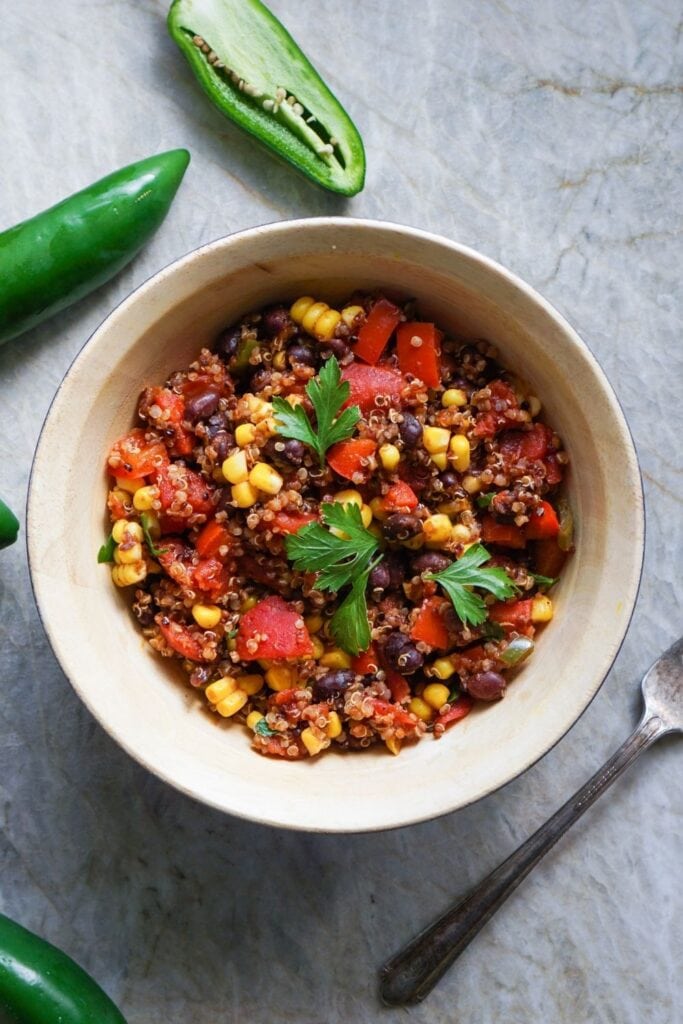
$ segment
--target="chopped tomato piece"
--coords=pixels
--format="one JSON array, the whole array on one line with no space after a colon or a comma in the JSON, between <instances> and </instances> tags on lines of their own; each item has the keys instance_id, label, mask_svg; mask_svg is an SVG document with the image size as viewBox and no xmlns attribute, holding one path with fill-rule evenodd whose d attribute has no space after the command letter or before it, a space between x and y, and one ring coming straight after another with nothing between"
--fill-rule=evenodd
<instances>
[{"instance_id":1,"label":"chopped tomato piece","mask_svg":"<svg viewBox=\"0 0 683 1024\"><path fill-rule=\"evenodd\" d=\"M292 534L296 533L304 526L309 523L317 520L317 514L309 512L291 512L279 511L275 516L273 523L273 528L274 532L286 534Z\"/></svg>"},{"instance_id":2,"label":"chopped tomato piece","mask_svg":"<svg viewBox=\"0 0 683 1024\"><path fill-rule=\"evenodd\" d=\"M392 703L376 698L372 699L372 705L376 714L382 716L388 716L392 718L395 726L405 729L414 730L417 723L416 716L396 703Z\"/></svg>"},{"instance_id":3,"label":"chopped tomato piece","mask_svg":"<svg viewBox=\"0 0 683 1024\"><path fill-rule=\"evenodd\" d=\"M534 423L528 431L514 430L507 431L502 436L500 442L501 451L507 456L515 460L522 458L533 460L543 459L547 453L553 433L546 425L539 423Z\"/></svg>"},{"instance_id":4,"label":"chopped tomato piece","mask_svg":"<svg viewBox=\"0 0 683 1024\"><path fill-rule=\"evenodd\" d=\"M368 438L352 438L335 443L327 453L327 460L334 471L341 477L358 483L357 475L368 478L373 469L367 465L367 461L374 453L376 449L376 443Z\"/></svg>"},{"instance_id":5,"label":"chopped tomato piece","mask_svg":"<svg viewBox=\"0 0 683 1024\"><path fill-rule=\"evenodd\" d=\"M291 589L288 580L291 573L287 562L280 558L276 558L271 555L243 555L239 561L239 571L248 580L253 581L274 590L287 594Z\"/></svg>"},{"instance_id":6,"label":"chopped tomato piece","mask_svg":"<svg viewBox=\"0 0 683 1024\"><path fill-rule=\"evenodd\" d=\"M143 428L135 428L113 445L108 458L108 470L113 476L128 480L141 479L156 471L159 466L168 463L168 453L166 447L160 439L146 440Z\"/></svg>"},{"instance_id":7,"label":"chopped tomato piece","mask_svg":"<svg viewBox=\"0 0 683 1024\"><path fill-rule=\"evenodd\" d=\"M397 351L399 366L403 374L410 374L420 379L429 387L438 387L441 379L440 372L440 342L443 334L431 323L412 322L403 324L397 330Z\"/></svg>"},{"instance_id":8,"label":"chopped tomato piece","mask_svg":"<svg viewBox=\"0 0 683 1024\"><path fill-rule=\"evenodd\" d=\"M449 602L439 597L429 597L423 602L411 631L411 638L428 644L433 647L444 649L448 647L450 642L449 633L443 613L449 607Z\"/></svg>"},{"instance_id":9,"label":"chopped tomato piece","mask_svg":"<svg viewBox=\"0 0 683 1024\"><path fill-rule=\"evenodd\" d=\"M557 455L551 451L543 460L545 468L546 481L550 486L554 486L560 483L563 477L563 470L562 465L558 462Z\"/></svg>"},{"instance_id":10,"label":"chopped tomato piece","mask_svg":"<svg viewBox=\"0 0 683 1024\"><path fill-rule=\"evenodd\" d=\"M352 658L351 667L355 673L365 676L373 676L377 673L380 663L376 650L372 644L367 650Z\"/></svg>"},{"instance_id":11,"label":"chopped tomato piece","mask_svg":"<svg viewBox=\"0 0 683 1024\"><path fill-rule=\"evenodd\" d=\"M192 577L195 588L205 594L212 600L216 600L227 592L229 586L230 576L228 570L219 559L212 557L199 560L198 564L192 569Z\"/></svg>"},{"instance_id":12,"label":"chopped tomato piece","mask_svg":"<svg viewBox=\"0 0 683 1024\"><path fill-rule=\"evenodd\" d=\"M350 388L350 395L344 406L358 405L362 413L369 414L376 406L376 399L378 395L388 399L393 403L398 403L405 384L405 380L400 372L387 366L367 366L360 363L353 363L342 369L342 380L348 381Z\"/></svg>"},{"instance_id":13,"label":"chopped tomato piece","mask_svg":"<svg viewBox=\"0 0 683 1024\"><path fill-rule=\"evenodd\" d=\"M160 630L167 643L179 654L183 657L195 661L207 661L202 652L206 642L201 633L179 623L170 620L164 624L163 620L159 625Z\"/></svg>"},{"instance_id":14,"label":"chopped tomato piece","mask_svg":"<svg viewBox=\"0 0 683 1024\"><path fill-rule=\"evenodd\" d=\"M185 399L167 387L147 387L142 395L139 408L141 416L151 421L157 429L164 431L170 431L172 435L169 449L172 455L183 456L191 454L194 446L193 434L182 425L185 418Z\"/></svg>"},{"instance_id":15,"label":"chopped tomato piece","mask_svg":"<svg viewBox=\"0 0 683 1024\"><path fill-rule=\"evenodd\" d=\"M405 508L411 511L416 508L419 502L416 494L409 484L403 481L396 481L389 489L382 501L385 511L392 512Z\"/></svg>"},{"instance_id":16,"label":"chopped tomato piece","mask_svg":"<svg viewBox=\"0 0 683 1024\"><path fill-rule=\"evenodd\" d=\"M294 702L297 691L297 688L291 688L278 692L269 700L273 705L280 708Z\"/></svg>"},{"instance_id":17,"label":"chopped tomato piece","mask_svg":"<svg viewBox=\"0 0 683 1024\"><path fill-rule=\"evenodd\" d=\"M467 716L472 709L474 702L472 698L465 694L461 694L455 703L445 712L437 717L434 724L448 727Z\"/></svg>"},{"instance_id":18,"label":"chopped tomato piece","mask_svg":"<svg viewBox=\"0 0 683 1024\"><path fill-rule=\"evenodd\" d=\"M193 513L208 514L213 510L213 490L198 473L179 463L170 464L166 463L156 470L155 477L155 483L159 489L159 499L161 503L163 512L167 512L173 504L178 491L185 492L187 503L191 506ZM182 517L175 517L182 521Z\"/></svg>"},{"instance_id":19,"label":"chopped tomato piece","mask_svg":"<svg viewBox=\"0 0 683 1024\"><path fill-rule=\"evenodd\" d=\"M201 557L210 557L217 556L222 547L230 547L232 543L232 536L224 524L212 520L207 523L198 536L195 545L197 551Z\"/></svg>"},{"instance_id":20,"label":"chopped tomato piece","mask_svg":"<svg viewBox=\"0 0 683 1024\"><path fill-rule=\"evenodd\" d=\"M489 619L494 622L509 626L515 629L521 629L527 626L531 620L532 599L525 599L508 602L496 602L489 607Z\"/></svg>"},{"instance_id":21,"label":"chopped tomato piece","mask_svg":"<svg viewBox=\"0 0 683 1024\"><path fill-rule=\"evenodd\" d=\"M567 556L566 552L562 551L555 539L542 539L532 543L532 564L535 572L553 579L559 576Z\"/></svg>"},{"instance_id":22,"label":"chopped tomato piece","mask_svg":"<svg viewBox=\"0 0 683 1024\"><path fill-rule=\"evenodd\" d=\"M410 697L411 693L411 689L409 683L400 673L392 670L386 670L386 682L391 692L392 701L402 703Z\"/></svg>"},{"instance_id":23,"label":"chopped tomato piece","mask_svg":"<svg viewBox=\"0 0 683 1024\"><path fill-rule=\"evenodd\" d=\"M300 613L280 597L273 595L261 601L241 617L236 640L237 654L244 660L269 659L296 659L309 656L314 652L310 636Z\"/></svg>"},{"instance_id":24,"label":"chopped tomato piece","mask_svg":"<svg viewBox=\"0 0 683 1024\"><path fill-rule=\"evenodd\" d=\"M533 540L542 539L549 539L557 537L559 530L559 521L556 513L550 502L544 501L539 505L540 515L536 509L531 515L529 521L526 525L525 530L526 537Z\"/></svg>"},{"instance_id":25,"label":"chopped tomato piece","mask_svg":"<svg viewBox=\"0 0 683 1024\"><path fill-rule=\"evenodd\" d=\"M354 347L354 354L366 362L373 365L378 361L401 317L401 310L386 299L382 298L375 302L358 334L358 340Z\"/></svg>"},{"instance_id":26,"label":"chopped tomato piece","mask_svg":"<svg viewBox=\"0 0 683 1024\"><path fill-rule=\"evenodd\" d=\"M512 524L498 522L491 514L482 518L481 538L484 543L495 543L506 547L519 549L524 548L526 541L524 529Z\"/></svg>"},{"instance_id":27,"label":"chopped tomato piece","mask_svg":"<svg viewBox=\"0 0 683 1024\"><path fill-rule=\"evenodd\" d=\"M494 381L488 386L491 393L490 401L491 409L481 413L477 416L473 432L476 437L492 437L505 426L513 426L517 422L510 416L510 412L516 412L519 407L516 395L511 387L505 381Z\"/></svg>"}]
</instances>

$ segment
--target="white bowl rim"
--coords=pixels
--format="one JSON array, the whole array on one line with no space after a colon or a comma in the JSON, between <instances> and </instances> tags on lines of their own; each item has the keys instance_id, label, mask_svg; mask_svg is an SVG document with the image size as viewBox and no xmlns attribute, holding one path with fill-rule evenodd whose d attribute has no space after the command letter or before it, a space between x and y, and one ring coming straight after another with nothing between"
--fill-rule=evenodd
<instances>
[{"instance_id":1,"label":"white bowl rim","mask_svg":"<svg viewBox=\"0 0 683 1024\"><path fill-rule=\"evenodd\" d=\"M26 546L30 582L39 617L54 656L76 694L107 734L141 766L180 792L216 810L259 824L296 831L330 834L347 834L388 831L437 819L476 803L513 782L544 757L564 738L590 707L618 657L633 616L642 580L645 549L645 510L642 474L632 433L620 402L609 380L589 346L561 313L534 288L502 264L471 247L434 232L381 219L333 216L322 216L273 221L221 236L174 259L146 279L112 308L89 336L71 361L56 390L43 420L31 465L26 503ZM53 408L70 374L113 316L201 255L220 249L234 241L273 232L315 228L335 227L366 229L371 228L433 243L459 254L499 275L544 311L588 360L627 439L634 496L638 499L631 510L639 559L631 570L631 588L624 605L621 634L595 674L593 688L582 710L548 742L544 740L538 752L531 755L504 781L484 787L465 801L455 801L437 812L415 813L397 822L359 828L341 824L337 827L313 827L270 815L235 810L223 802L211 799L191 785L183 784L155 765L104 718L67 669L68 658L61 646L59 637L44 618L40 603L40 587L33 570L32 553L36 553L37 526L33 512L34 472Z\"/></svg>"}]
</instances>

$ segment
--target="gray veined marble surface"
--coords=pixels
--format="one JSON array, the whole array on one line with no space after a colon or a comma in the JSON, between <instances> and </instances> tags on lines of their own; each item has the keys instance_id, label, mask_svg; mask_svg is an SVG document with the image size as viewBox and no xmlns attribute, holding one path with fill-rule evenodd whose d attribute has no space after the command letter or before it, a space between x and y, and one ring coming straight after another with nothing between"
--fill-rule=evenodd
<instances>
[{"instance_id":1,"label":"gray veined marble surface","mask_svg":"<svg viewBox=\"0 0 683 1024\"><path fill-rule=\"evenodd\" d=\"M641 460L649 520L641 597L626 642L599 696L563 741L534 768L493 796L443 820L383 835L329 838L280 832L224 817L186 799L149 775L113 744L78 701L51 654L37 621L22 543L0 555L0 909L63 946L97 976L134 1024L409 1021L526 1024L674 1024L681 1019L683 746L674 739L656 746L583 820L514 896L425 1004L408 1011L383 1010L376 999L376 968L388 954L491 869L573 792L627 734L637 718L637 680L655 656L681 633L681 180L683 80L680 0L424 0L273 1L273 8L308 51L361 128L368 152L367 189L350 202L322 193L237 131L209 106L164 30L166 3L149 0L0 0L0 224L7 227L122 164L166 148L187 145L194 158L171 215L145 252L114 281L57 319L0 350L0 493L22 510L33 449L50 400L71 359L106 313L140 282L182 253L232 230L283 218L333 213L391 219L443 233L501 261L541 290L576 326L606 369L629 419Z\"/></svg>"}]
</instances>

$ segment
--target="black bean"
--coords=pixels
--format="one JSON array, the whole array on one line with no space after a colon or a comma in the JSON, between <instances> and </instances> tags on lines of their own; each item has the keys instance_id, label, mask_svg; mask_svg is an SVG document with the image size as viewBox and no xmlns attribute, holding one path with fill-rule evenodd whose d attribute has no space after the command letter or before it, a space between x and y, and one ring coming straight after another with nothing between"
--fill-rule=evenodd
<instances>
[{"instance_id":1,"label":"black bean","mask_svg":"<svg viewBox=\"0 0 683 1024\"><path fill-rule=\"evenodd\" d=\"M299 340L291 344L287 349L287 354L290 364L295 365L302 365L316 368L319 360L319 355L316 349L311 345Z\"/></svg>"},{"instance_id":2,"label":"black bean","mask_svg":"<svg viewBox=\"0 0 683 1024\"><path fill-rule=\"evenodd\" d=\"M399 632L394 632L389 635L382 648L382 657L389 668L406 675L410 674L418 670L424 664L424 658L407 636Z\"/></svg>"},{"instance_id":3,"label":"black bean","mask_svg":"<svg viewBox=\"0 0 683 1024\"><path fill-rule=\"evenodd\" d=\"M236 325L221 333L215 346L215 353L227 363L236 353L241 339L241 325Z\"/></svg>"},{"instance_id":4,"label":"black bean","mask_svg":"<svg viewBox=\"0 0 683 1024\"><path fill-rule=\"evenodd\" d=\"M313 682L312 691L313 700L320 702L333 699L341 695L355 679L355 674L352 670L346 669L337 669L328 672L323 676Z\"/></svg>"},{"instance_id":5,"label":"black bean","mask_svg":"<svg viewBox=\"0 0 683 1024\"><path fill-rule=\"evenodd\" d=\"M264 311L262 319L262 326L267 336L274 337L287 327L293 324L287 308L281 305L276 305Z\"/></svg>"},{"instance_id":6,"label":"black bean","mask_svg":"<svg viewBox=\"0 0 683 1024\"><path fill-rule=\"evenodd\" d=\"M211 445L214 449L216 453L216 462L221 463L227 458L230 448L234 446L234 435L224 430L219 430L211 439Z\"/></svg>"},{"instance_id":7,"label":"black bean","mask_svg":"<svg viewBox=\"0 0 683 1024\"><path fill-rule=\"evenodd\" d=\"M382 526L384 534L388 539L392 540L405 541L420 534L422 530L421 520L415 515L410 513L394 513L386 519Z\"/></svg>"},{"instance_id":8,"label":"black bean","mask_svg":"<svg viewBox=\"0 0 683 1024\"><path fill-rule=\"evenodd\" d=\"M326 344L336 358L340 360L344 359L350 353L350 346L340 338L331 338Z\"/></svg>"},{"instance_id":9,"label":"black bean","mask_svg":"<svg viewBox=\"0 0 683 1024\"><path fill-rule=\"evenodd\" d=\"M399 433L404 445L408 448L413 448L419 443L422 437L422 426L417 418L412 413L404 412L402 421L399 425Z\"/></svg>"},{"instance_id":10,"label":"black bean","mask_svg":"<svg viewBox=\"0 0 683 1024\"><path fill-rule=\"evenodd\" d=\"M251 374L249 380L249 390L255 393L262 391L271 381L272 374L270 370L264 367L257 367Z\"/></svg>"},{"instance_id":11,"label":"black bean","mask_svg":"<svg viewBox=\"0 0 683 1024\"><path fill-rule=\"evenodd\" d=\"M185 417L189 422L194 423L201 419L207 419L215 413L218 407L220 397L218 391L212 388L208 388L190 398L185 405Z\"/></svg>"},{"instance_id":12,"label":"black bean","mask_svg":"<svg viewBox=\"0 0 683 1024\"><path fill-rule=\"evenodd\" d=\"M226 413L218 411L216 412L208 418L205 428L206 436L210 438L214 437L218 432L227 429L228 419Z\"/></svg>"},{"instance_id":13,"label":"black bean","mask_svg":"<svg viewBox=\"0 0 683 1024\"><path fill-rule=\"evenodd\" d=\"M444 554L434 551L422 553L412 561L412 569L414 574L431 573L437 573L445 569L452 563L452 559Z\"/></svg>"},{"instance_id":14,"label":"black bean","mask_svg":"<svg viewBox=\"0 0 683 1024\"><path fill-rule=\"evenodd\" d=\"M389 569L384 560L374 567L369 576L369 587L372 589L384 590L389 588L391 583L391 574Z\"/></svg>"},{"instance_id":15,"label":"black bean","mask_svg":"<svg viewBox=\"0 0 683 1024\"><path fill-rule=\"evenodd\" d=\"M297 439L292 438L286 439L279 437L270 437L264 447L263 452L266 457L280 463L291 466L298 467L302 465L306 450L305 445Z\"/></svg>"},{"instance_id":16,"label":"black bean","mask_svg":"<svg viewBox=\"0 0 683 1024\"><path fill-rule=\"evenodd\" d=\"M457 474L451 470L447 470L440 474L439 478L445 491L450 491L454 490L460 486L460 482Z\"/></svg>"},{"instance_id":17,"label":"black bean","mask_svg":"<svg viewBox=\"0 0 683 1024\"><path fill-rule=\"evenodd\" d=\"M497 672L493 671L486 671L475 674L467 681L466 688L468 693L477 699L485 701L493 701L501 698L505 692L506 686L506 682L503 676Z\"/></svg>"}]
</instances>

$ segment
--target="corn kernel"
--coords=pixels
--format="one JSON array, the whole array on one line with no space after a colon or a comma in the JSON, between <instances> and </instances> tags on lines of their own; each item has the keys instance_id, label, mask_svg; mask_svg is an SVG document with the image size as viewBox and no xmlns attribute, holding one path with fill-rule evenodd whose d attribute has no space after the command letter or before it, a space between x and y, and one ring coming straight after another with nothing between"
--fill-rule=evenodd
<instances>
[{"instance_id":1,"label":"corn kernel","mask_svg":"<svg viewBox=\"0 0 683 1024\"><path fill-rule=\"evenodd\" d=\"M238 484L247 480L249 475L246 453L241 450L234 453L224 460L221 467L223 475L228 482L232 484Z\"/></svg>"},{"instance_id":2,"label":"corn kernel","mask_svg":"<svg viewBox=\"0 0 683 1024\"><path fill-rule=\"evenodd\" d=\"M284 481L282 477L273 467L266 463L260 462L253 467L249 474L249 482L252 487L271 495L276 495L282 488Z\"/></svg>"},{"instance_id":3,"label":"corn kernel","mask_svg":"<svg viewBox=\"0 0 683 1024\"><path fill-rule=\"evenodd\" d=\"M400 459L400 450L393 444L387 443L380 446L379 451L379 457L383 468L389 472L394 472L398 466Z\"/></svg>"},{"instance_id":4,"label":"corn kernel","mask_svg":"<svg viewBox=\"0 0 683 1024\"><path fill-rule=\"evenodd\" d=\"M319 301L313 303L306 311L301 322L301 326L308 332L313 334L316 322L319 318L323 314L330 308L326 302Z\"/></svg>"},{"instance_id":5,"label":"corn kernel","mask_svg":"<svg viewBox=\"0 0 683 1024\"><path fill-rule=\"evenodd\" d=\"M245 613L255 606L258 602L258 598L254 595L250 595L243 600L239 606L239 610L241 614Z\"/></svg>"},{"instance_id":6,"label":"corn kernel","mask_svg":"<svg viewBox=\"0 0 683 1024\"><path fill-rule=\"evenodd\" d=\"M345 325L350 328L353 328L356 320L359 316L364 316L365 312L362 306L356 305L352 305L343 308L341 312L341 318Z\"/></svg>"},{"instance_id":7,"label":"corn kernel","mask_svg":"<svg viewBox=\"0 0 683 1024\"><path fill-rule=\"evenodd\" d=\"M554 614L553 603L551 599L545 595L537 595L532 599L531 614L531 621L539 623L547 622L552 620Z\"/></svg>"},{"instance_id":8,"label":"corn kernel","mask_svg":"<svg viewBox=\"0 0 683 1024\"><path fill-rule=\"evenodd\" d=\"M143 535L139 524L130 522L126 519L119 519L114 524L112 528L112 537L115 543L119 544L125 540L127 536L131 539L137 540L141 540ZM136 534L139 530L139 536Z\"/></svg>"},{"instance_id":9,"label":"corn kernel","mask_svg":"<svg viewBox=\"0 0 683 1024\"><path fill-rule=\"evenodd\" d=\"M290 315L297 324L301 324L304 316L308 309L314 304L315 300L312 296L303 296L296 300L290 308Z\"/></svg>"},{"instance_id":10,"label":"corn kernel","mask_svg":"<svg viewBox=\"0 0 683 1024\"><path fill-rule=\"evenodd\" d=\"M433 717L433 708L420 697L413 697L408 706L409 711L414 714L423 721L427 723L431 721Z\"/></svg>"},{"instance_id":11,"label":"corn kernel","mask_svg":"<svg viewBox=\"0 0 683 1024\"><path fill-rule=\"evenodd\" d=\"M159 495L159 489L153 485L140 487L135 493L133 497L133 504L136 510L141 511L148 511L152 509Z\"/></svg>"},{"instance_id":12,"label":"corn kernel","mask_svg":"<svg viewBox=\"0 0 683 1024\"><path fill-rule=\"evenodd\" d=\"M275 417L271 416L268 416L259 423L259 426L262 434L266 437L270 437L278 433Z\"/></svg>"},{"instance_id":13,"label":"corn kernel","mask_svg":"<svg viewBox=\"0 0 683 1024\"><path fill-rule=\"evenodd\" d=\"M286 368L287 358L286 352L287 351L283 350L276 353L273 357L272 365L275 370L280 371L284 370Z\"/></svg>"},{"instance_id":14,"label":"corn kernel","mask_svg":"<svg viewBox=\"0 0 683 1024\"><path fill-rule=\"evenodd\" d=\"M334 496L334 501L345 505L354 504L361 508L363 505L363 499L361 495L357 490L351 489L338 491Z\"/></svg>"},{"instance_id":15,"label":"corn kernel","mask_svg":"<svg viewBox=\"0 0 683 1024\"><path fill-rule=\"evenodd\" d=\"M375 519L383 522L387 517L387 515L382 498L378 497L374 497L369 504L370 508Z\"/></svg>"},{"instance_id":16,"label":"corn kernel","mask_svg":"<svg viewBox=\"0 0 683 1024\"><path fill-rule=\"evenodd\" d=\"M198 603L192 606L192 615L196 623L203 629L211 629L219 623L221 619L221 609L215 605L206 605Z\"/></svg>"},{"instance_id":17,"label":"corn kernel","mask_svg":"<svg viewBox=\"0 0 683 1024\"><path fill-rule=\"evenodd\" d=\"M256 429L254 425L250 423L244 423L237 426L235 430L235 442L240 448L244 448L253 443L256 435Z\"/></svg>"},{"instance_id":18,"label":"corn kernel","mask_svg":"<svg viewBox=\"0 0 683 1024\"><path fill-rule=\"evenodd\" d=\"M448 465L448 456L446 452L432 454L431 458L432 462L436 465L438 469L442 471L447 469Z\"/></svg>"},{"instance_id":19,"label":"corn kernel","mask_svg":"<svg viewBox=\"0 0 683 1024\"><path fill-rule=\"evenodd\" d=\"M258 501L259 495L257 490L247 481L242 482L231 486L231 491L232 497L238 508L248 508L254 505Z\"/></svg>"},{"instance_id":20,"label":"corn kernel","mask_svg":"<svg viewBox=\"0 0 683 1024\"><path fill-rule=\"evenodd\" d=\"M257 423L272 415L273 411L272 403L252 394L248 394L243 396L249 410L250 416L253 422Z\"/></svg>"},{"instance_id":21,"label":"corn kernel","mask_svg":"<svg viewBox=\"0 0 683 1024\"><path fill-rule=\"evenodd\" d=\"M247 703L248 699L247 694L240 689L236 689L216 705L216 711L223 717L230 717L237 713Z\"/></svg>"},{"instance_id":22,"label":"corn kernel","mask_svg":"<svg viewBox=\"0 0 683 1024\"><path fill-rule=\"evenodd\" d=\"M143 559L142 547L140 543L136 542L127 548L118 545L114 551L114 559L117 564L121 565L139 563Z\"/></svg>"},{"instance_id":23,"label":"corn kernel","mask_svg":"<svg viewBox=\"0 0 683 1024\"><path fill-rule=\"evenodd\" d=\"M314 660L319 660L323 656L325 652L325 648L322 642L318 636L311 637L311 641L313 649L312 656Z\"/></svg>"},{"instance_id":24,"label":"corn kernel","mask_svg":"<svg viewBox=\"0 0 683 1024\"><path fill-rule=\"evenodd\" d=\"M257 725L259 721L263 720L265 716L261 712L254 710L247 716L246 723L247 725L252 731L255 730Z\"/></svg>"},{"instance_id":25,"label":"corn kernel","mask_svg":"<svg viewBox=\"0 0 683 1024\"><path fill-rule=\"evenodd\" d=\"M385 742L386 746L391 753L396 756L400 753L402 741L396 737L393 736L386 739Z\"/></svg>"},{"instance_id":26,"label":"corn kernel","mask_svg":"<svg viewBox=\"0 0 683 1024\"><path fill-rule=\"evenodd\" d=\"M323 625L323 617L319 614L315 613L304 618L304 621L309 634L314 634L320 631Z\"/></svg>"},{"instance_id":27,"label":"corn kernel","mask_svg":"<svg viewBox=\"0 0 683 1024\"><path fill-rule=\"evenodd\" d=\"M351 666L351 656L342 650L337 648L327 652L320 658L320 664L326 667L334 669L349 669Z\"/></svg>"},{"instance_id":28,"label":"corn kernel","mask_svg":"<svg viewBox=\"0 0 683 1024\"><path fill-rule=\"evenodd\" d=\"M363 504L360 511L362 524L365 528L369 527L371 523L373 518L373 514L372 510L369 505Z\"/></svg>"},{"instance_id":29,"label":"corn kernel","mask_svg":"<svg viewBox=\"0 0 683 1024\"><path fill-rule=\"evenodd\" d=\"M116 486L120 489L131 494L134 494L145 485L144 479L130 479L115 477Z\"/></svg>"},{"instance_id":30,"label":"corn kernel","mask_svg":"<svg viewBox=\"0 0 683 1024\"><path fill-rule=\"evenodd\" d=\"M304 403L304 396L298 393L292 393L284 397L286 402L293 408L294 408Z\"/></svg>"},{"instance_id":31,"label":"corn kernel","mask_svg":"<svg viewBox=\"0 0 683 1024\"><path fill-rule=\"evenodd\" d=\"M292 688L296 685L297 679L297 673L295 668L291 666L277 665L268 669L265 674L265 678L268 685L273 691L280 692Z\"/></svg>"},{"instance_id":32,"label":"corn kernel","mask_svg":"<svg viewBox=\"0 0 683 1024\"><path fill-rule=\"evenodd\" d=\"M301 732L300 737L306 748L310 756L315 756L323 749L325 745L324 741L318 738L309 726Z\"/></svg>"},{"instance_id":33,"label":"corn kernel","mask_svg":"<svg viewBox=\"0 0 683 1024\"><path fill-rule=\"evenodd\" d=\"M455 469L459 472L464 472L469 468L471 448L469 440L463 435L458 434L452 437L449 448L451 460Z\"/></svg>"},{"instance_id":34,"label":"corn kernel","mask_svg":"<svg viewBox=\"0 0 683 1024\"><path fill-rule=\"evenodd\" d=\"M474 495L480 492L482 488L482 483L479 477L467 473L462 480L462 487L469 495Z\"/></svg>"},{"instance_id":35,"label":"corn kernel","mask_svg":"<svg viewBox=\"0 0 683 1024\"><path fill-rule=\"evenodd\" d=\"M443 392L441 401L443 406L447 408L454 407L461 407L467 405L467 395L462 389L454 388L450 388Z\"/></svg>"},{"instance_id":36,"label":"corn kernel","mask_svg":"<svg viewBox=\"0 0 683 1024\"><path fill-rule=\"evenodd\" d=\"M449 695L449 688L441 683L431 683L426 686L422 695L422 699L432 708L438 711L443 705L447 703Z\"/></svg>"},{"instance_id":37,"label":"corn kernel","mask_svg":"<svg viewBox=\"0 0 683 1024\"><path fill-rule=\"evenodd\" d=\"M325 730L328 736L333 739L339 736L342 731L342 723L337 711L332 711L328 717L328 722Z\"/></svg>"},{"instance_id":38,"label":"corn kernel","mask_svg":"<svg viewBox=\"0 0 683 1024\"><path fill-rule=\"evenodd\" d=\"M120 587L124 587L139 583L143 581L147 574L147 568L145 563L142 561L138 563L132 564L115 565L112 571L112 579L116 586Z\"/></svg>"},{"instance_id":39,"label":"corn kernel","mask_svg":"<svg viewBox=\"0 0 683 1024\"><path fill-rule=\"evenodd\" d=\"M237 684L234 678L226 676L215 681L206 687L205 694L208 700L213 704L217 704L237 688Z\"/></svg>"},{"instance_id":40,"label":"corn kernel","mask_svg":"<svg viewBox=\"0 0 683 1024\"><path fill-rule=\"evenodd\" d=\"M451 658L443 657L436 660L431 664L429 674L435 676L439 679L449 679L455 672L455 666Z\"/></svg>"},{"instance_id":41,"label":"corn kernel","mask_svg":"<svg viewBox=\"0 0 683 1024\"><path fill-rule=\"evenodd\" d=\"M406 541L402 542L402 546L410 550L419 550L425 545L425 535L422 533Z\"/></svg>"},{"instance_id":42,"label":"corn kernel","mask_svg":"<svg viewBox=\"0 0 683 1024\"><path fill-rule=\"evenodd\" d=\"M442 546L450 540L451 536L452 526L450 518L446 514L439 513L429 516L422 524L427 546Z\"/></svg>"},{"instance_id":43,"label":"corn kernel","mask_svg":"<svg viewBox=\"0 0 683 1024\"><path fill-rule=\"evenodd\" d=\"M237 678L236 682L239 689L249 696L252 696L259 692L264 686L264 676L257 674L249 674Z\"/></svg>"},{"instance_id":44,"label":"corn kernel","mask_svg":"<svg viewBox=\"0 0 683 1024\"><path fill-rule=\"evenodd\" d=\"M120 504L125 508L129 508L132 503L132 498L131 494L119 488L115 487L109 492L109 497Z\"/></svg>"},{"instance_id":45,"label":"corn kernel","mask_svg":"<svg viewBox=\"0 0 683 1024\"><path fill-rule=\"evenodd\" d=\"M529 411L532 418L536 418L541 410L542 406L540 401L536 395L530 395L528 399Z\"/></svg>"},{"instance_id":46,"label":"corn kernel","mask_svg":"<svg viewBox=\"0 0 683 1024\"><path fill-rule=\"evenodd\" d=\"M469 542L471 538L471 534L469 528L462 524L456 524L452 527L451 534L451 538L453 542L460 544L464 544Z\"/></svg>"},{"instance_id":47,"label":"corn kernel","mask_svg":"<svg viewBox=\"0 0 683 1024\"><path fill-rule=\"evenodd\" d=\"M341 319L341 315L337 310L330 308L317 318L313 332L317 340L328 341L332 339L336 328Z\"/></svg>"},{"instance_id":48,"label":"corn kernel","mask_svg":"<svg viewBox=\"0 0 683 1024\"><path fill-rule=\"evenodd\" d=\"M437 506L437 511L442 514L449 516L449 518L456 517L462 509L461 504L457 501L447 501L445 502L440 502Z\"/></svg>"},{"instance_id":49,"label":"corn kernel","mask_svg":"<svg viewBox=\"0 0 683 1024\"><path fill-rule=\"evenodd\" d=\"M423 444L425 448L430 454L445 453L448 449L451 433L448 429L434 426L425 426L423 429Z\"/></svg>"}]
</instances>

